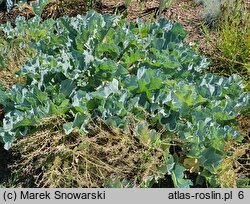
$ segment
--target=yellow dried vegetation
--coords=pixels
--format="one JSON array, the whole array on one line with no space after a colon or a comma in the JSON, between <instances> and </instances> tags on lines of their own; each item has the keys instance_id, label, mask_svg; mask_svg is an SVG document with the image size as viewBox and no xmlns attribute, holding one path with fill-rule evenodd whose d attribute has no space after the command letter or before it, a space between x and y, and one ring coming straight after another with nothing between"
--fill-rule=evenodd
<instances>
[{"instance_id":1,"label":"yellow dried vegetation","mask_svg":"<svg viewBox=\"0 0 250 204\"><path fill-rule=\"evenodd\" d=\"M90 124L88 128L91 133L87 134L80 134L76 132L67 135L59 128L55 125L46 125L41 129L33 134L17 141L13 148L13 152L19 152L21 159L11 168L19 172L24 178L32 172L35 180L35 186L42 187L103 187L108 179L129 180L133 186L141 187L146 183L148 178L155 178L156 180L165 176L159 173L158 168L164 163L163 154L159 151L151 146L142 142L134 136L132 128L125 132L110 127L102 122L102 125ZM50 124L59 124L63 122L58 119L51 119Z\"/></svg>"}]
</instances>

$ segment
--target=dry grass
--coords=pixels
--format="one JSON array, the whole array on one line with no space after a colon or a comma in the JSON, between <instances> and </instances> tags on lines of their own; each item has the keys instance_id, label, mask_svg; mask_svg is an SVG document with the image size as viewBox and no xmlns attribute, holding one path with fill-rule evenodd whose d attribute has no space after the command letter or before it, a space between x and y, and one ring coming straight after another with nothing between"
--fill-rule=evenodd
<instances>
[{"instance_id":1,"label":"dry grass","mask_svg":"<svg viewBox=\"0 0 250 204\"><path fill-rule=\"evenodd\" d=\"M231 141L227 143L225 148L227 152L231 152L231 155L225 158L220 165L219 174L218 174L220 187L225 188L235 188L240 187L237 185L237 181L242 177L249 178L250 174L249 152L250 144L248 143L237 143L233 141Z\"/></svg>"},{"instance_id":2,"label":"dry grass","mask_svg":"<svg viewBox=\"0 0 250 204\"><path fill-rule=\"evenodd\" d=\"M7 50L6 51L5 53L1 53L2 55L4 67L0 67L0 82L8 87L12 86L14 84L22 82L22 79L16 77L16 73L25 63L32 55L33 53L31 49L27 47L25 48L21 48L20 45L21 42L27 45L29 41L29 37L27 36L26 38L18 39L18 38L11 41L10 43L3 39L0 40L0 48L2 47Z\"/></svg>"},{"instance_id":3,"label":"dry grass","mask_svg":"<svg viewBox=\"0 0 250 204\"><path fill-rule=\"evenodd\" d=\"M145 183L150 175L156 178L165 177L157 172L158 168L164 163L162 152L142 143L134 136L130 130L124 133L116 129L104 125L89 125L92 134L83 135L75 132L67 135L61 130L54 127L47 127L29 136L17 141L13 148L21 155L21 160L11 167L20 172L25 179L32 171L34 175L36 186L41 187L102 187L105 182L110 178L118 179L122 180L126 178L131 181L132 185L139 187Z\"/></svg>"},{"instance_id":4,"label":"dry grass","mask_svg":"<svg viewBox=\"0 0 250 204\"><path fill-rule=\"evenodd\" d=\"M61 1L55 0L51 0L44 8L41 13L41 16L43 20L50 18L56 19L62 16L66 15L71 17L76 16L79 14L82 15L86 15L86 12L91 9L98 9L98 5L99 6L97 2L93 0L94 1L89 1L89 4L87 1L79 0L59 0Z\"/></svg>"},{"instance_id":5,"label":"dry grass","mask_svg":"<svg viewBox=\"0 0 250 204\"><path fill-rule=\"evenodd\" d=\"M250 184L248 180L246 179L250 177L250 118L246 116L240 116L237 118L239 131L244 137L245 135L243 143L240 143L233 140L230 141L225 144L225 151L228 152L228 156L224 159L220 166L219 173L219 182L221 186L221 187L226 188L243 187L238 184L239 180L245 180L244 184L248 182L248 188Z\"/></svg>"}]
</instances>

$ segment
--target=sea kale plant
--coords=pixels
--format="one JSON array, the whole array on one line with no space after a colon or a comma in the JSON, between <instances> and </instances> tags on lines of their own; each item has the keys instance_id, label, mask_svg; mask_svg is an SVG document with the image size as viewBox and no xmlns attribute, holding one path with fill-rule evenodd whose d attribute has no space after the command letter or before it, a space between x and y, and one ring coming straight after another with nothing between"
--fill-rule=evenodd
<instances>
[{"instance_id":1,"label":"sea kale plant","mask_svg":"<svg viewBox=\"0 0 250 204\"><path fill-rule=\"evenodd\" d=\"M24 79L24 83L16 84L10 89L0 91L0 103L4 108L5 113L0 131L0 138L7 150L11 147L16 138L25 137L39 128L47 118L60 116L65 119L62 127L67 135L76 130L83 133L88 131L86 125L100 118L110 125L122 130L126 128L130 122L131 115L138 120L147 121L151 129L161 133L161 141L166 140L179 147L181 154L173 153L170 145L163 148L166 174L171 175L175 187L187 187L198 184L203 179L210 183L212 175L216 175L217 168L225 155L224 146L225 142L231 140L241 141L243 138L236 129L235 119L238 115L249 107L249 94L243 92L244 85L240 77L236 75L225 77L210 73L204 73L208 65L208 61L190 49L183 41L187 33L179 23L174 24L163 18L154 23L145 23L140 21L128 23L119 17L106 14L101 15L91 11L85 16L79 16L72 18L64 17L57 20L49 19L41 24L38 16L26 22L19 18L14 29L10 24L1 25L0 29L10 41L18 37L29 34L32 39L29 46L36 50L36 56L28 60L17 74ZM184 178L183 172L187 169L182 161L184 157L195 161L198 167L194 169L198 176L195 184Z\"/></svg>"}]
</instances>

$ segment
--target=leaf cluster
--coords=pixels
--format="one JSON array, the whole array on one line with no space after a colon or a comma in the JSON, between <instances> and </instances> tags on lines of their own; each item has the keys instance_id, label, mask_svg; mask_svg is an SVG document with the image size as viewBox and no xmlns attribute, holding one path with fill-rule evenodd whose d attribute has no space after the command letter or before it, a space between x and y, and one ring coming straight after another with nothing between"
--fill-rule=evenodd
<instances>
[{"instance_id":1,"label":"leaf cluster","mask_svg":"<svg viewBox=\"0 0 250 204\"><path fill-rule=\"evenodd\" d=\"M175 187L188 187L192 185L201 185L205 182L210 182L217 171L218 166L225 155L224 148L224 142L232 139L241 141L242 137L235 127L235 119L239 113L248 108L250 95L242 92L244 87L241 78L236 75L225 77L203 72L208 66L207 60L197 54L182 42L187 34L179 23L173 24L165 19L160 19L154 23L144 23L139 20L134 23L128 23L116 16L102 15L90 10L86 16L78 16L74 18L64 17L57 20L50 19L40 24L40 19L36 17L27 22L17 21L15 29L8 24L0 27L10 41L18 36L24 36L28 29L31 39L30 46L36 50L36 56L27 61L25 65L19 71L18 75L25 79L25 83L15 85L9 90L0 92L0 102L4 107L5 114L0 132L1 139L6 149L10 148L15 138L24 136L39 129L46 119L52 117L63 117L65 121L62 126L66 134L70 134L75 131L85 133L89 131L86 125L100 117L110 126L124 130L129 126L131 115L140 121L146 121L152 130L161 131L161 142L169 141L180 146L182 156L177 151L170 154L165 154L166 167L165 171L172 177ZM199 175L193 184L190 180L184 178L184 173L188 167L184 167L182 162L183 157L197 159L200 167L195 169ZM163 151L171 152L170 146Z\"/></svg>"}]
</instances>

